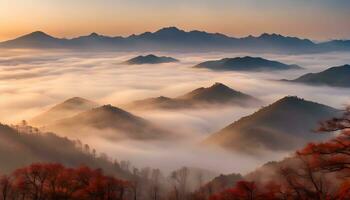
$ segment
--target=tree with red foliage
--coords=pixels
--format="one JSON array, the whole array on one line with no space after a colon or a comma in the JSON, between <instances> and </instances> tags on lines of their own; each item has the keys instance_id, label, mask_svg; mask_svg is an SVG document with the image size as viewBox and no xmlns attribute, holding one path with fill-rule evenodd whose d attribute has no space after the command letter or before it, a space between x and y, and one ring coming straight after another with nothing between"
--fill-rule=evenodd
<instances>
[{"instance_id":1,"label":"tree with red foliage","mask_svg":"<svg viewBox=\"0 0 350 200\"><path fill-rule=\"evenodd\" d=\"M11 199L16 200L18 199L25 200L83 200L89 199L96 200L123 200L126 188L128 187L128 183L113 177L103 175L102 171L98 169L94 170L84 166L75 169L71 168L66 168L59 164L45 164L38 163L16 170L12 175L12 179L5 177L1 178L0 185L2 196L1 200L7 200L11 195Z\"/></svg>"},{"instance_id":2,"label":"tree with red foliage","mask_svg":"<svg viewBox=\"0 0 350 200\"><path fill-rule=\"evenodd\" d=\"M336 172L343 171L348 177L350 170L350 114L350 109L347 110L343 117L339 118L334 118L322 124L322 125L319 131L325 132L329 132L340 131L340 134L335 138L329 141L322 143L316 144L312 143L297 153L300 155L311 155L319 162L318 164L321 170L328 172Z\"/></svg>"},{"instance_id":3,"label":"tree with red foliage","mask_svg":"<svg viewBox=\"0 0 350 200\"><path fill-rule=\"evenodd\" d=\"M328 141L320 143L312 143L308 144L305 148L297 152L297 155L304 157L309 157L309 163L313 166L313 170L325 174L331 174L337 177L340 187L340 188L334 198L341 199L350 199L350 179L349 181L350 173L350 109L349 107L341 118L334 118L321 124L321 126L319 129L320 132L338 132L336 137Z\"/></svg>"},{"instance_id":4,"label":"tree with red foliage","mask_svg":"<svg viewBox=\"0 0 350 200\"><path fill-rule=\"evenodd\" d=\"M257 185L256 183L247 181L239 181L234 188L228 189L218 194L214 195L209 199L212 200L276 200L283 199L280 192L280 187L279 185L272 182L267 183L267 184L262 186L262 187Z\"/></svg>"},{"instance_id":5,"label":"tree with red foliage","mask_svg":"<svg viewBox=\"0 0 350 200\"><path fill-rule=\"evenodd\" d=\"M228 189L224 191L218 195L213 195L215 196L211 197L211 200L236 200L255 199L256 193L256 186L254 182L239 181L234 188Z\"/></svg>"}]
</instances>

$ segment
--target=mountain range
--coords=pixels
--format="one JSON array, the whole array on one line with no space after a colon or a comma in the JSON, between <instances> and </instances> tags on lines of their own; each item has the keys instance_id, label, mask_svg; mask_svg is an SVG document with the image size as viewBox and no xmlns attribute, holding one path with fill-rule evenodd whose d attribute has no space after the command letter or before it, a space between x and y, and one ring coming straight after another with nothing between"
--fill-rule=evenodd
<instances>
[{"instance_id":1,"label":"mountain range","mask_svg":"<svg viewBox=\"0 0 350 200\"><path fill-rule=\"evenodd\" d=\"M231 37L218 33L210 33L202 31L187 31L181 30L175 27L166 27L154 32L147 32L137 35L131 35L127 37L122 37L118 36L114 37L105 36L94 33L86 36L82 36L70 39L53 37L43 32L38 31L7 41L0 43L0 47L5 48L58 48L100 50L131 51L151 51L159 51L163 50L170 51L211 51L215 50L222 51L226 50L233 51L265 52L304 53L310 53L336 51L350 51L350 40L338 40L316 43L308 39L302 39L295 37L284 36L277 34L269 34L265 33L257 37L251 36L240 38Z\"/></svg>"},{"instance_id":2,"label":"mountain range","mask_svg":"<svg viewBox=\"0 0 350 200\"><path fill-rule=\"evenodd\" d=\"M261 102L259 100L251 96L235 90L221 83L216 83L211 86L206 88L204 87L198 88L192 91L181 96L175 98L171 98L162 96L154 98L150 98L136 101L125 106L129 108L146 109L156 109L154 108L163 109L174 109L197 108L206 108L211 106L226 105L233 105L244 106L257 105Z\"/></svg>"},{"instance_id":3,"label":"mountain range","mask_svg":"<svg viewBox=\"0 0 350 200\"><path fill-rule=\"evenodd\" d=\"M311 131L316 129L321 121L327 120L340 114L340 111L334 108L292 96L287 96L270 105L259 110L251 115L242 118L210 136L204 142L204 144L212 145L222 147L225 149L249 153L252 154L259 154L265 150L276 151L291 151L303 146L308 142L321 140L325 138L325 135L314 133Z\"/></svg>"},{"instance_id":4,"label":"mountain range","mask_svg":"<svg viewBox=\"0 0 350 200\"><path fill-rule=\"evenodd\" d=\"M285 81L301 83L312 85L321 85L337 87L350 87L350 65L344 65L340 66L332 67L324 71L317 73L310 73L303 75L300 77L296 79L292 80L283 80Z\"/></svg>"},{"instance_id":5,"label":"mountain range","mask_svg":"<svg viewBox=\"0 0 350 200\"><path fill-rule=\"evenodd\" d=\"M152 64L169 63L178 62L180 61L176 59L171 57L162 56L158 56L151 54L144 56L138 56L130 59L124 62L126 64L133 65L148 64Z\"/></svg>"},{"instance_id":6,"label":"mountain range","mask_svg":"<svg viewBox=\"0 0 350 200\"><path fill-rule=\"evenodd\" d=\"M207 61L194 66L196 68L207 68L213 70L246 71L255 71L276 70L280 70L299 69L303 69L299 66L294 64L286 64L276 61L268 60L263 58L246 56L247 57L226 58L219 60Z\"/></svg>"}]
</instances>

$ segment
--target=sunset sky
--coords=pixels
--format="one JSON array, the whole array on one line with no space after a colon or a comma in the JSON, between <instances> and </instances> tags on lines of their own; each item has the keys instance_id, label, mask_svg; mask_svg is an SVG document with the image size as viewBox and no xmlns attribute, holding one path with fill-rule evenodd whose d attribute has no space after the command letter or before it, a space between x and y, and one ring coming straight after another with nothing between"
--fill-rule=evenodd
<instances>
[{"instance_id":1,"label":"sunset sky","mask_svg":"<svg viewBox=\"0 0 350 200\"><path fill-rule=\"evenodd\" d=\"M212 32L220 32L232 36L258 35L265 32L311 38L316 40L341 39L350 39L350 1L345 0L237 0L108 0L0 0L0 41L10 39L33 31L40 30L55 36L69 38L94 32L107 35L121 35L125 36L134 33L140 33L146 31L154 31L162 27L175 26L187 30L197 29Z\"/></svg>"}]
</instances>

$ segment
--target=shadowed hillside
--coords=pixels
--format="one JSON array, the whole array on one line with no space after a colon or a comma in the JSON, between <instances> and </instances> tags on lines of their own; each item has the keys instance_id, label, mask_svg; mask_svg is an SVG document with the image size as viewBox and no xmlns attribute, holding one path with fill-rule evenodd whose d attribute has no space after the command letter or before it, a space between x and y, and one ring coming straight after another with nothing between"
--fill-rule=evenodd
<instances>
[{"instance_id":1,"label":"shadowed hillside","mask_svg":"<svg viewBox=\"0 0 350 200\"><path fill-rule=\"evenodd\" d=\"M105 158L95 155L95 151L89 148L89 146L64 138L58 136L52 133L41 133L37 130L30 127L18 127L18 131L8 126L0 124L0 172L9 172L17 168L36 162L46 162L61 163L67 166L73 167L77 167L83 164L95 168L101 168L109 174L112 174L122 178L130 178L131 174L121 169L118 163L113 164Z\"/></svg>"},{"instance_id":2,"label":"shadowed hillside","mask_svg":"<svg viewBox=\"0 0 350 200\"><path fill-rule=\"evenodd\" d=\"M233 123L206 139L205 143L219 146L230 150L234 150L251 153L257 153L261 150L288 151L293 150L304 145L308 142L325 138L325 136L323 135L312 133L315 127L317 127L319 122L328 119L337 115L339 111L333 108L323 105L301 99L296 97L288 96L264 108L249 116L241 118L241 119Z\"/></svg>"}]
</instances>

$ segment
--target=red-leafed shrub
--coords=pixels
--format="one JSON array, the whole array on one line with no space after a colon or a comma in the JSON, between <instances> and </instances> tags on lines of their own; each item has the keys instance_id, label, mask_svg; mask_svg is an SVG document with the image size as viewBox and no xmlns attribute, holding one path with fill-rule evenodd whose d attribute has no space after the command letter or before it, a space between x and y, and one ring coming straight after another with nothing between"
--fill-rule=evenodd
<instances>
[{"instance_id":1,"label":"red-leafed shrub","mask_svg":"<svg viewBox=\"0 0 350 200\"><path fill-rule=\"evenodd\" d=\"M1 177L0 182L1 195L0 199L5 200L15 199L28 200L26 199L35 200L84 200L88 199L105 200L122 200L124 196L125 191L128 186L127 182L108 176L104 175L101 170L93 170L84 166L77 168L67 168L59 164L48 164L36 163L24 168L18 169L12 173L10 177Z\"/></svg>"}]
</instances>

